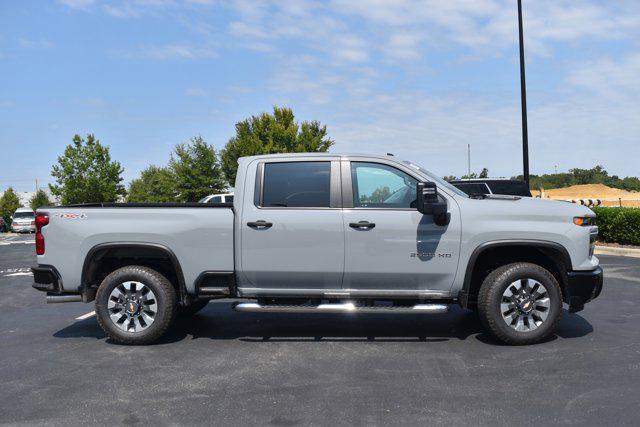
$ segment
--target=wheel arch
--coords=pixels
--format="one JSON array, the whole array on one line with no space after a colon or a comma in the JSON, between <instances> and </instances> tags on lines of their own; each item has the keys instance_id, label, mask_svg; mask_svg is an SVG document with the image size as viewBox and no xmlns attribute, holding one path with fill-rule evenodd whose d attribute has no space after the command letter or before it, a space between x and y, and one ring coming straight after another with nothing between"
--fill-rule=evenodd
<instances>
[{"instance_id":1,"label":"wheel arch","mask_svg":"<svg viewBox=\"0 0 640 427\"><path fill-rule=\"evenodd\" d=\"M502 265L513 262L532 262L546 268L554 275L562 290L563 298L567 298L567 271L571 270L572 264L568 250L558 242L535 240L501 240L482 243L474 249L467 264L462 289L459 294L460 305L465 308L473 308L477 301L477 295L480 285L490 270Z\"/></svg>"},{"instance_id":2,"label":"wheel arch","mask_svg":"<svg viewBox=\"0 0 640 427\"><path fill-rule=\"evenodd\" d=\"M87 253L84 260L81 275L81 293L91 294L95 292L87 292L98 287L105 275L118 268L128 265L142 265L153 269L164 275L171 282L178 293L179 301L187 294L183 271L179 261L174 252L167 246L155 243L122 241L124 242L111 242L98 244L92 247Z\"/></svg>"}]
</instances>

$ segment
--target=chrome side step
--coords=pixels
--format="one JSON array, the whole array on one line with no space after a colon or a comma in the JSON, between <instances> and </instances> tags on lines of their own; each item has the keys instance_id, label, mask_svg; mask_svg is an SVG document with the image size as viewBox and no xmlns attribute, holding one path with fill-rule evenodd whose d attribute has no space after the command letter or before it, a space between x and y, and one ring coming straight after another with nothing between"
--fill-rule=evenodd
<instances>
[{"instance_id":1,"label":"chrome side step","mask_svg":"<svg viewBox=\"0 0 640 427\"><path fill-rule=\"evenodd\" d=\"M413 314L422 313L426 314L433 313L446 313L449 308L447 304L418 304L413 306L379 307L356 306L355 304L349 302L341 303L331 303L315 305L263 305L252 302L245 302L234 304L233 309L239 312L250 312L293 313L374 313Z\"/></svg>"}]
</instances>

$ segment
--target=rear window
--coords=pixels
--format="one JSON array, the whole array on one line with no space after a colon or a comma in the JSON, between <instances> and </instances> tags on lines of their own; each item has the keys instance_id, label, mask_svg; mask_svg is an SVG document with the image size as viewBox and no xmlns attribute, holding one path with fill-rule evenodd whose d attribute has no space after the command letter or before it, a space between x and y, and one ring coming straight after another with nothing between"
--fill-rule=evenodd
<instances>
[{"instance_id":1,"label":"rear window","mask_svg":"<svg viewBox=\"0 0 640 427\"><path fill-rule=\"evenodd\" d=\"M13 216L14 219L35 218L35 213L33 212L15 212Z\"/></svg>"},{"instance_id":2,"label":"rear window","mask_svg":"<svg viewBox=\"0 0 640 427\"><path fill-rule=\"evenodd\" d=\"M208 203L221 203L222 201L222 197L220 196L215 196L210 199L209 199Z\"/></svg>"},{"instance_id":3,"label":"rear window","mask_svg":"<svg viewBox=\"0 0 640 427\"><path fill-rule=\"evenodd\" d=\"M233 203L234 199L234 196L232 195L228 195L225 197L226 203Z\"/></svg>"},{"instance_id":4,"label":"rear window","mask_svg":"<svg viewBox=\"0 0 640 427\"><path fill-rule=\"evenodd\" d=\"M322 162L299 162L265 163L264 168L263 193L261 206L266 207L330 207L330 161Z\"/></svg>"}]
</instances>

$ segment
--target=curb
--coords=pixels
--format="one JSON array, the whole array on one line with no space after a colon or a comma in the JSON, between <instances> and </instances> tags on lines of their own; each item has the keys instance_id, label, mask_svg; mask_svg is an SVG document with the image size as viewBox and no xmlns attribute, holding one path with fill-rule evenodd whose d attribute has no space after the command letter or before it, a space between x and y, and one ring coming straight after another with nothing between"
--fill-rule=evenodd
<instances>
[{"instance_id":1,"label":"curb","mask_svg":"<svg viewBox=\"0 0 640 427\"><path fill-rule=\"evenodd\" d=\"M617 247L601 246L596 246L595 251L595 255L610 255L640 258L640 249L632 248Z\"/></svg>"}]
</instances>

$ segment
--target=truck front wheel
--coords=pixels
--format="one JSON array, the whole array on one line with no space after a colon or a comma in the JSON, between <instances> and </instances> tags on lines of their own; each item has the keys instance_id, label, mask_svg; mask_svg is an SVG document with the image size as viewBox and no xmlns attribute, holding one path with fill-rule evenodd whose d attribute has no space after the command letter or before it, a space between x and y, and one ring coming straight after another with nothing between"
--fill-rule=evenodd
<instances>
[{"instance_id":1,"label":"truck front wheel","mask_svg":"<svg viewBox=\"0 0 640 427\"><path fill-rule=\"evenodd\" d=\"M113 341L124 344L136 345L152 343L164 334L175 318L177 309L177 299L175 290L170 282L162 275L156 271L147 267L139 266L126 266L114 271L103 280L97 291L95 302L95 309L98 321L101 327Z\"/></svg>"},{"instance_id":2,"label":"truck front wheel","mask_svg":"<svg viewBox=\"0 0 640 427\"><path fill-rule=\"evenodd\" d=\"M531 344L543 340L553 333L559 322L562 312L562 295L560 287L554 276L547 270L536 264L520 262L502 266L490 273L482 283L478 297L478 311L481 320L486 329L503 342L516 345Z\"/></svg>"}]
</instances>

